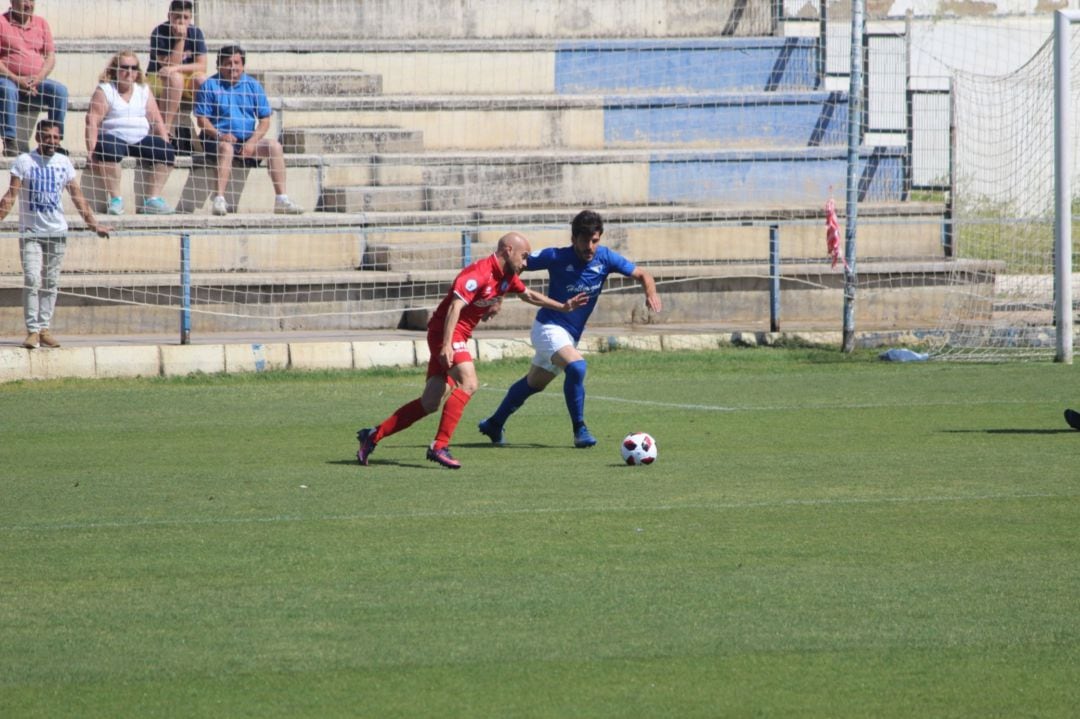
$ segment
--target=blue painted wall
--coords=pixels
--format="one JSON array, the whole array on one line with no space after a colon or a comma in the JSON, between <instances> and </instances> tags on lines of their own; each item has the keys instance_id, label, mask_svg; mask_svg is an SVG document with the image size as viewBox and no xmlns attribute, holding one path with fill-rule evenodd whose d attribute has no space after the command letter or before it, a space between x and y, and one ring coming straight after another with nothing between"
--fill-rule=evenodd
<instances>
[{"instance_id":1,"label":"blue painted wall","mask_svg":"<svg viewBox=\"0 0 1080 719\"><path fill-rule=\"evenodd\" d=\"M842 152L827 153L785 154L763 153L733 153L727 157L705 155L675 160L659 156L650 161L649 196L651 202L660 203L726 202L737 205L794 202L823 202L831 195L843 194L846 183L846 155ZM899 201L903 198L903 155L897 148L874 148L860 156L860 201Z\"/></svg>"},{"instance_id":2,"label":"blue painted wall","mask_svg":"<svg viewBox=\"0 0 1080 719\"><path fill-rule=\"evenodd\" d=\"M578 41L559 43L555 58L555 88L560 94L584 94L614 92L708 92L813 89L817 86L817 38L718 38L699 40Z\"/></svg>"},{"instance_id":3,"label":"blue painted wall","mask_svg":"<svg viewBox=\"0 0 1080 719\"><path fill-rule=\"evenodd\" d=\"M581 40L559 43L555 58L555 87L560 94L603 94L605 146L610 147L665 147L673 151L658 151L650 160L649 200L658 203L728 202L732 204L800 202L821 202L846 187L848 94L817 90L817 38L715 38L711 39ZM900 148L865 148L860 159L862 201L894 201L903 199L904 151Z\"/></svg>"},{"instance_id":4,"label":"blue painted wall","mask_svg":"<svg viewBox=\"0 0 1080 719\"><path fill-rule=\"evenodd\" d=\"M847 96L843 93L805 92L801 93L753 93L724 95L608 97L604 100L604 120L605 144L609 146L648 145L694 145L776 147L846 146Z\"/></svg>"}]
</instances>

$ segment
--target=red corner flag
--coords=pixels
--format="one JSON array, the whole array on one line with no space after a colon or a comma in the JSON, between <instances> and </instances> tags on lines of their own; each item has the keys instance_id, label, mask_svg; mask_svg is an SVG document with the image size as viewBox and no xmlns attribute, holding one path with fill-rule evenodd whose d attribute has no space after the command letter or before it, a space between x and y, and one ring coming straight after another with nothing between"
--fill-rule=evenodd
<instances>
[{"instance_id":1,"label":"red corner flag","mask_svg":"<svg viewBox=\"0 0 1080 719\"><path fill-rule=\"evenodd\" d=\"M825 204L826 222L826 232L827 250L828 254L832 260L832 267L835 268L838 262L842 262L846 270L850 269L843 255L840 240L840 229L834 200L830 197Z\"/></svg>"}]
</instances>

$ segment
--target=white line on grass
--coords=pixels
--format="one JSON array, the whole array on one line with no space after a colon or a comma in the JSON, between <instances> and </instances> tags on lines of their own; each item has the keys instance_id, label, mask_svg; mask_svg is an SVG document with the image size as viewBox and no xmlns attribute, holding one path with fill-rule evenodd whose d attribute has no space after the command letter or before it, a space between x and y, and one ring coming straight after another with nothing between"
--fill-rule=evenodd
<instances>
[{"instance_id":1,"label":"white line on grass","mask_svg":"<svg viewBox=\"0 0 1080 719\"><path fill-rule=\"evenodd\" d=\"M933 407L1029 404L1034 400L1028 399L980 399L976 401L947 401L889 402L801 404L797 405L762 405L734 406L670 402L590 394L588 396L588 401L598 401L664 408L718 412L792 411L847 410L916 407L920 408ZM541 393L539 396L563 402L562 392ZM486 391L496 391L504 395L505 390L492 387L480 387Z\"/></svg>"},{"instance_id":2,"label":"white line on grass","mask_svg":"<svg viewBox=\"0 0 1080 719\"><path fill-rule=\"evenodd\" d=\"M1037 499L1075 499L1075 494L1025 493L1021 494L999 494L903 497L789 499L772 501L669 504L649 506L541 507L525 508L369 513L318 515L282 515L259 517L198 518L176 519L137 519L117 521L76 523L11 525L0 525L0 531L13 532L110 529L145 527L159 527L337 521L380 521L398 519L478 518L520 515L706 510L720 511L761 509L805 506L810 507L857 505L1006 501Z\"/></svg>"}]
</instances>

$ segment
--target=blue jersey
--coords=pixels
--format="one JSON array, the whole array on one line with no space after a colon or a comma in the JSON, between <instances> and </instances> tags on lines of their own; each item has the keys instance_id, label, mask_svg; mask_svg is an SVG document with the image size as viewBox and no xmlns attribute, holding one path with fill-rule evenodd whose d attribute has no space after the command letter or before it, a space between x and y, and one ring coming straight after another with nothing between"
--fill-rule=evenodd
<instances>
[{"instance_id":1,"label":"blue jersey","mask_svg":"<svg viewBox=\"0 0 1080 719\"><path fill-rule=\"evenodd\" d=\"M272 116L272 110L264 89L258 81L244 72L236 83L230 84L222 81L219 74L213 75L202 84L196 94L194 112L195 116L208 118L217 131L222 134L232 134L242 143L253 135L260 119Z\"/></svg>"},{"instance_id":2,"label":"blue jersey","mask_svg":"<svg viewBox=\"0 0 1080 719\"><path fill-rule=\"evenodd\" d=\"M629 260L600 244L591 262L585 263L579 259L572 246L544 249L530 254L526 270L547 270L549 274L548 295L561 303L582 292L588 293L589 299L585 305L567 313L545 308L539 310L536 317L542 324L556 324L566 329L577 343L581 336L600 295L608 275L615 272L631 277L637 266Z\"/></svg>"}]
</instances>

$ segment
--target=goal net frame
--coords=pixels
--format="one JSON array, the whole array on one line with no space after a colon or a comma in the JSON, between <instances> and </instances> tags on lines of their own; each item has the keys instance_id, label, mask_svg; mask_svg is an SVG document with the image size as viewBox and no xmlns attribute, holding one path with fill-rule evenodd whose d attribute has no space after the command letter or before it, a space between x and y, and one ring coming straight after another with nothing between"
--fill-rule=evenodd
<instances>
[{"instance_id":1,"label":"goal net frame","mask_svg":"<svg viewBox=\"0 0 1080 719\"><path fill-rule=\"evenodd\" d=\"M1080 24L1080 11L1060 10L1055 13L1054 35L1055 115L1055 245L1055 270L1054 279L1056 339L1056 361L1071 364L1073 359L1072 236L1072 191L1071 186L1072 152L1070 40L1070 29L1075 24Z\"/></svg>"},{"instance_id":2,"label":"goal net frame","mask_svg":"<svg viewBox=\"0 0 1080 719\"><path fill-rule=\"evenodd\" d=\"M523 230L536 248L567 243L570 217L580 208L595 208L608 220L605 243L653 272L675 311L655 318L642 311L637 285L612 280L595 317L598 326L720 320L725 329L835 332L841 325L842 271L826 257L824 205L855 163L862 201L848 212L858 220L858 331L929 346L942 360L1072 359L1071 214L1073 133L1066 51L1080 12L1038 13L1013 0L1001 17L958 19L1004 38L1011 12L1033 21L1026 45L1057 37L1055 72L1040 64L1038 160L1025 170L1038 175L1039 209L1013 212L1007 201L985 213L953 214L958 189L954 166L954 87L913 83L911 17L922 34L958 21L923 2L913 2L915 15L866 18L880 25L852 38L843 3L761 0L721 2L692 26L675 1L641 0L641 6L669 13L660 24L618 17L616 0L594 3L603 26L580 28L569 11L586 0L558 0L551 27L527 25L534 2L512 0L499 18L446 17L451 28L421 53L407 33L436 26L414 12L401 27L375 21L389 5L372 4L362 37L346 38L354 14L342 12L334 41L312 47L300 26L294 39L241 34L250 54L248 67L272 87L273 133L291 151L289 190L310 212L285 224L269 218L273 198L264 169L249 169L236 223L213 219L206 204L170 221L124 219L110 242L75 229L61 281L60 332L156 334L176 327L176 312L190 302L196 333L418 327L464 261L488 253L501 232ZM143 16L127 5L102 4L105 28L138 26L128 36L75 36L82 26L61 11L74 0L57 0L48 7L54 27L67 33L56 73L84 104L107 57L125 46L146 57L146 38L163 5ZM993 271L995 249L963 254L973 229L1005 244L1019 225L1037 238L1039 258L1022 258L1010 272ZM378 91L351 84L337 95L296 90L297 76L326 70L319 87L349 79L329 76L359 69L380 77ZM211 61L236 15L219 2L206 2L196 19L207 30ZM1025 152L1027 126L1018 122L985 150L981 161L1008 164ZM372 131L376 149L348 149L349 135L324 117L334 113ZM0 291L11 297L19 286L18 257L10 245L0 255ZM839 141L855 93L866 107L853 152ZM976 42L966 47L921 49L994 65L992 54ZM83 105L69 113L68 144L77 163L84 162L79 127ZM170 201L195 174L195 161L174 173L164 191ZM764 60L717 59L730 40L743 58L770 42L773 54ZM125 160L123 193L138 200L138 169ZM976 196L984 183L1010 184L1012 167L974 180ZM186 239L186 283L177 282L177 242ZM1017 106L1013 98L982 121L1001 123ZM690 69L689 76L656 78L658 68ZM363 209L333 210L329 197L343 205L362 196ZM865 82L850 88L851 62L859 63ZM253 0L276 13L301 12L291 6ZM526 312L495 319L519 329ZM974 91L992 94L995 70L987 70L986 85ZM1009 295L1009 284L1029 282L1023 294ZM955 296L955 318L939 309ZM403 8L428 7L419 0L403 0ZM948 341L953 322L957 346L936 347ZM543 290L543 277L525 276ZM1059 109L1051 123L1052 95Z\"/></svg>"}]
</instances>

